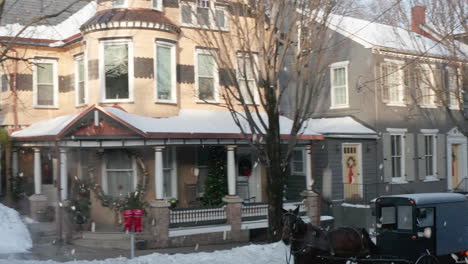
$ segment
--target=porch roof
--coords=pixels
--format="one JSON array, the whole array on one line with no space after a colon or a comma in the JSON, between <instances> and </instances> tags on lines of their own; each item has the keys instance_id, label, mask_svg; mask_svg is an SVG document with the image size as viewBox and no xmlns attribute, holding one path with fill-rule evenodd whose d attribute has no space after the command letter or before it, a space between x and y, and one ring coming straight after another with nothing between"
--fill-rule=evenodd
<instances>
[{"instance_id":1,"label":"porch roof","mask_svg":"<svg viewBox=\"0 0 468 264\"><path fill-rule=\"evenodd\" d=\"M165 118L156 118L137 115L129 113L118 107L102 107L95 104L81 113L57 117L36 123L22 130L11 133L14 141L60 140L71 134L71 127L84 122L84 117L92 111L97 110L109 118L118 123L133 134L145 139L180 138L217 138L240 139L244 137L241 131L234 121L229 111L184 109L179 112L179 115ZM367 128L350 117L335 118L310 119L305 124L298 137L299 139L312 140L320 140L324 138L323 134L377 134L372 130ZM280 132L284 140L287 139L293 121L281 115L280 120ZM246 122L241 122L246 132L250 131ZM99 136L99 134L95 134L92 136ZM266 115L262 116L266 119Z\"/></svg>"}]
</instances>

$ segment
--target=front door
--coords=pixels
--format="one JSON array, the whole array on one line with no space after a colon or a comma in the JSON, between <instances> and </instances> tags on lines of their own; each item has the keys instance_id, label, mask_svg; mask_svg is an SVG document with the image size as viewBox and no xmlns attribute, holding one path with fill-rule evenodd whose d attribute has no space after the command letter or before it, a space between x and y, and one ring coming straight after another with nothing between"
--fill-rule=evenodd
<instances>
[{"instance_id":1,"label":"front door","mask_svg":"<svg viewBox=\"0 0 468 264\"><path fill-rule=\"evenodd\" d=\"M454 190L458 188L459 182L460 181L459 174L460 170L459 167L460 162L459 161L460 156L459 152L460 148L460 144L452 144L451 147L452 162L451 166L452 174L451 173L452 180L452 190Z\"/></svg>"},{"instance_id":2,"label":"front door","mask_svg":"<svg viewBox=\"0 0 468 264\"><path fill-rule=\"evenodd\" d=\"M345 143L342 147L343 180L344 186L344 199L361 199L362 197L363 185L361 169L362 168L361 161L361 144L351 144Z\"/></svg>"},{"instance_id":3,"label":"front door","mask_svg":"<svg viewBox=\"0 0 468 264\"><path fill-rule=\"evenodd\" d=\"M250 148L240 147L236 151L237 174L236 189L237 194L243 199L247 202L257 202L261 201L261 170L259 165L255 156L252 152Z\"/></svg>"}]
</instances>

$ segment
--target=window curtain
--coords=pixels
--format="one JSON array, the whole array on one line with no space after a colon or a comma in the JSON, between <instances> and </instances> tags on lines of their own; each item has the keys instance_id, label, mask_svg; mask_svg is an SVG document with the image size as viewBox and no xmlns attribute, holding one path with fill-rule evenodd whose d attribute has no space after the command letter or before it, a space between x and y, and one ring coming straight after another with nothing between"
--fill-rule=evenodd
<instances>
[{"instance_id":1,"label":"window curtain","mask_svg":"<svg viewBox=\"0 0 468 264\"><path fill-rule=\"evenodd\" d=\"M129 192L134 192L134 177L135 171L133 167L133 161L131 157L126 153L118 151L114 151L106 153L106 169L108 189L108 194L114 197L126 196Z\"/></svg>"}]
</instances>

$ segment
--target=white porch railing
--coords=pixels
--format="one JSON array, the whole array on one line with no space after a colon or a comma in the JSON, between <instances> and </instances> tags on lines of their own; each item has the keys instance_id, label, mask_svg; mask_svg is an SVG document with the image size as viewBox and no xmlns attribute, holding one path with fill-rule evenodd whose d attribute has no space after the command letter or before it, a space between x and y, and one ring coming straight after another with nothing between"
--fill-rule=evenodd
<instances>
[{"instance_id":1,"label":"white porch railing","mask_svg":"<svg viewBox=\"0 0 468 264\"><path fill-rule=\"evenodd\" d=\"M226 215L225 206L220 207L214 207L196 208L178 209L174 209L170 211L170 224L174 225L193 224L214 223L214 222L218 223L224 221L227 219Z\"/></svg>"},{"instance_id":2,"label":"white porch railing","mask_svg":"<svg viewBox=\"0 0 468 264\"><path fill-rule=\"evenodd\" d=\"M242 207L241 212L241 216L242 218L251 217L266 217L268 214L268 204L264 203L255 203L253 204L244 204Z\"/></svg>"}]
</instances>

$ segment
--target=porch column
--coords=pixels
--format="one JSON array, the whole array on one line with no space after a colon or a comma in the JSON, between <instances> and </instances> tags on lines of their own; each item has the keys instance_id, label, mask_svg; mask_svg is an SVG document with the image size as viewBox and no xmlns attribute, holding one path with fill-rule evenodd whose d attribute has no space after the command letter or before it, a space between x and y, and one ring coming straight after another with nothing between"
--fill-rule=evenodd
<instances>
[{"instance_id":1,"label":"porch column","mask_svg":"<svg viewBox=\"0 0 468 264\"><path fill-rule=\"evenodd\" d=\"M41 162L40 149L38 148L34 148L34 186L35 194L37 195L41 194L42 175L41 168Z\"/></svg>"},{"instance_id":2,"label":"porch column","mask_svg":"<svg viewBox=\"0 0 468 264\"><path fill-rule=\"evenodd\" d=\"M163 195L163 191L164 179L163 174L164 176L163 169L163 154L162 152L164 148L164 146L156 146L155 148L154 146L155 156L155 196L156 200L163 200L164 196Z\"/></svg>"},{"instance_id":3,"label":"porch column","mask_svg":"<svg viewBox=\"0 0 468 264\"><path fill-rule=\"evenodd\" d=\"M29 197L30 205L30 215L34 220L41 221L45 221L44 217L46 216L45 212L47 208L47 196L41 194L42 190L41 191L42 178L41 171L41 167L40 148L34 148L34 184L35 194Z\"/></svg>"},{"instance_id":4,"label":"porch column","mask_svg":"<svg viewBox=\"0 0 468 264\"><path fill-rule=\"evenodd\" d=\"M228 195L231 196L235 196L236 194L236 180L235 159L235 150L236 146L227 146L227 168L228 188Z\"/></svg>"},{"instance_id":5,"label":"porch column","mask_svg":"<svg viewBox=\"0 0 468 264\"><path fill-rule=\"evenodd\" d=\"M67 150L61 147L60 152L60 192L61 196L60 197L62 201L68 200L68 178L67 173L68 175L67 158Z\"/></svg>"},{"instance_id":6,"label":"porch column","mask_svg":"<svg viewBox=\"0 0 468 264\"><path fill-rule=\"evenodd\" d=\"M311 146L309 145L305 147L306 153L305 167L306 171L306 190L308 191L312 191L312 187L314 183L313 179L311 159L312 158L311 151Z\"/></svg>"},{"instance_id":7,"label":"porch column","mask_svg":"<svg viewBox=\"0 0 468 264\"><path fill-rule=\"evenodd\" d=\"M17 149L13 149L12 152L12 158L11 156L12 162L12 177L18 177L19 170L18 163L18 151Z\"/></svg>"}]
</instances>

